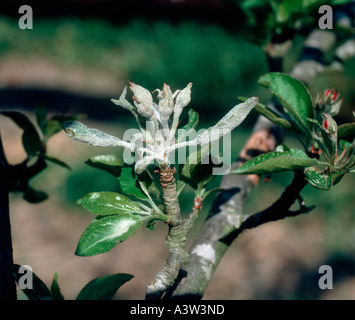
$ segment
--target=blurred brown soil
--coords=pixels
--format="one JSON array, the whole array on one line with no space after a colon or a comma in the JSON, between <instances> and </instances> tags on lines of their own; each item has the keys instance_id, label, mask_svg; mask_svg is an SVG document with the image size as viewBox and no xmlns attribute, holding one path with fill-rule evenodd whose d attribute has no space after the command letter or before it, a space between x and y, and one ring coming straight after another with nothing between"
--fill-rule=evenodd
<instances>
[{"instance_id":1,"label":"blurred brown soil","mask_svg":"<svg viewBox=\"0 0 355 320\"><path fill-rule=\"evenodd\" d=\"M77 67L60 65L50 59L42 57L31 56L24 60L22 56L17 57L15 56L2 55L0 59L0 87L9 88L27 87L34 88L62 90L79 94L91 95L97 97L117 96L119 88L123 87L121 80L127 77L119 77L109 70L96 67L94 68L78 66Z\"/></svg>"}]
</instances>

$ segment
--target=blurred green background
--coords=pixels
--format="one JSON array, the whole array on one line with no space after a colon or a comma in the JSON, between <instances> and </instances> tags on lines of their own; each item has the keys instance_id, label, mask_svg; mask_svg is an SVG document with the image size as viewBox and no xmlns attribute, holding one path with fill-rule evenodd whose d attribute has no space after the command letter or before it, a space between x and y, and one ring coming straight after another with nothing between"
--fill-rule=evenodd
<instances>
[{"instance_id":1,"label":"blurred green background","mask_svg":"<svg viewBox=\"0 0 355 320\"><path fill-rule=\"evenodd\" d=\"M189 12L189 0L182 9L173 1L166 7L158 0L151 12L135 11L134 5L121 8L117 2L117 10L109 15L99 12L106 7L98 5L95 13L79 14L86 4L76 4L77 11L71 11L69 1L62 4L60 15L34 6L34 30L19 30L17 12L7 8L0 16L0 109L22 110L32 118L36 105L46 105L50 113L86 113L85 123L118 136L135 124L129 113L111 104L110 99L119 97L128 80L139 84L152 91L166 83L174 90L184 88L188 82L193 82L191 107L200 113L200 128L207 127L221 117L238 102L237 96L257 96L266 104L270 98L270 92L256 84L258 77L268 71L265 55L261 47L251 42L251 38L243 24L243 17L231 13L215 1L194 1ZM215 299L355 299L355 264L354 177L346 176L339 185L326 193L307 186L303 193L307 205L316 205L316 209L307 215L270 224L245 233L234 243L213 279L205 297ZM15 263L32 265L34 271L49 285L55 271L59 273L59 283L66 298L74 298L82 286L94 277L115 272L133 273L136 277L116 294L118 299L143 299L145 286L160 269L166 258L164 242L166 231L165 226L157 226L154 232L143 230L126 242L105 255L89 258L74 257L74 253L79 236L93 217L75 205L76 200L89 192L117 190L117 181L107 174L88 167L84 163L90 156L118 151L85 146L67 138L63 132L50 139L48 153L67 162L73 168L70 172L53 165L34 179L33 185L47 191L51 197L44 204L34 205L25 203L19 195L11 195L11 208L13 223ZM344 109L338 117L339 122L349 121L355 100L355 60L351 59L342 73L323 75L315 80L309 89L313 93L334 86L344 94ZM276 200L292 177L288 173L274 175L269 183L261 182L248 199L245 212L261 210ZM25 154L20 142L21 132L7 119L0 117L0 129L8 159L13 163L21 162ZM258 114L252 112L242 126L233 133L232 156L236 157L250 133ZM318 288L318 268L323 264L331 264L334 274L334 289L326 292ZM293 46L285 61L285 72L289 71L299 56L304 38L300 35L295 38ZM182 209L187 213L192 205L192 191L186 189L181 196ZM200 221L207 215L211 202L210 198L204 205ZM286 137L286 142L294 147L298 144L290 137ZM218 177L211 186L218 187L222 177ZM66 4L68 12L63 9Z\"/></svg>"}]
</instances>

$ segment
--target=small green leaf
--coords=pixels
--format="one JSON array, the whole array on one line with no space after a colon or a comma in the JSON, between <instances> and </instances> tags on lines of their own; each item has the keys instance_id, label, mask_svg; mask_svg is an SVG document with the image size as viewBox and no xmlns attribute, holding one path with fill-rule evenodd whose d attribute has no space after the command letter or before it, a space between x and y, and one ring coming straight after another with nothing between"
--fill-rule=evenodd
<instances>
[{"instance_id":1,"label":"small green leaf","mask_svg":"<svg viewBox=\"0 0 355 320\"><path fill-rule=\"evenodd\" d=\"M58 282L58 273L55 273L53 279L50 290L53 298L53 300L64 300L64 298L61 292Z\"/></svg>"},{"instance_id":2,"label":"small green leaf","mask_svg":"<svg viewBox=\"0 0 355 320\"><path fill-rule=\"evenodd\" d=\"M49 290L43 281L30 270L24 266L19 265L15 264L12 267L12 274L16 282L29 300L52 300L52 296ZM20 282L22 277L26 277L26 275L32 278L32 288L28 288L22 289L19 282Z\"/></svg>"},{"instance_id":3,"label":"small green leaf","mask_svg":"<svg viewBox=\"0 0 355 320\"><path fill-rule=\"evenodd\" d=\"M77 114L79 115L65 116L59 115L55 115L49 118L46 122L44 130L44 139L45 141L55 134L63 130L62 126L64 122L77 120L84 117L86 115L82 114Z\"/></svg>"},{"instance_id":4,"label":"small green leaf","mask_svg":"<svg viewBox=\"0 0 355 320\"><path fill-rule=\"evenodd\" d=\"M355 135L355 122L351 123L346 123L338 126L337 132L338 138L343 138L351 135Z\"/></svg>"},{"instance_id":5,"label":"small green leaf","mask_svg":"<svg viewBox=\"0 0 355 320\"><path fill-rule=\"evenodd\" d=\"M157 203L161 202L161 192L157 185L159 185L159 175L154 173L153 170L155 169L148 169L139 174L138 177L138 184L143 192L145 193L144 188L143 190L144 187L149 194L156 202ZM142 199L145 200L147 199Z\"/></svg>"},{"instance_id":6,"label":"small green leaf","mask_svg":"<svg viewBox=\"0 0 355 320\"><path fill-rule=\"evenodd\" d=\"M178 129L178 136L177 143L183 141L189 133L191 130L195 129L198 123L199 119L199 114L192 109L189 109L188 114L188 120L187 124Z\"/></svg>"},{"instance_id":7,"label":"small green leaf","mask_svg":"<svg viewBox=\"0 0 355 320\"><path fill-rule=\"evenodd\" d=\"M98 155L87 160L85 163L95 168L106 171L114 176L118 178L121 174L121 171L124 164L122 160L114 155Z\"/></svg>"},{"instance_id":8,"label":"small green leaf","mask_svg":"<svg viewBox=\"0 0 355 320\"><path fill-rule=\"evenodd\" d=\"M55 164L60 166L69 170L71 170L70 166L68 165L64 162L56 158L49 156L46 154L42 154L42 155L46 160L51 162Z\"/></svg>"},{"instance_id":9,"label":"small green leaf","mask_svg":"<svg viewBox=\"0 0 355 320\"><path fill-rule=\"evenodd\" d=\"M226 189L222 188L213 188L215 189L211 189L203 193L202 199L204 200L209 196L213 194L218 193Z\"/></svg>"},{"instance_id":10,"label":"small green leaf","mask_svg":"<svg viewBox=\"0 0 355 320\"><path fill-rule=\"evenodd\" d=\"M75 254L79 256L91 256L107 252L113 248L117 244L124 241L134 234L142 224L142 220L135 216L127 214L117 215L101 216L93 220L93 221L83 233L79 240Z\"/></svg>"},{"instance_id":11,"label":"small green leaf","mask_svg":"<svg viewBox=\"0 0 355 320\"><path fill-rule=\"evenodd\" d=\"M341 149L345 149L345 148L349 149L351 147L351 143L345 140L341 139L339 141L340 147Z\"/></svg>"},{"instance_id":12,"label":"small green leaf","mask_svg":"<svg viewBox=\"0 0 355 320\"><path fill-rule=\"evenodd\" d=\"M114 274L97 278L91 281L81 290L76 299L77 300L110 300L115 294L118 289L124 284L132 279L134 275L120 273L118 274Z\"/></svg>"},{"instance_id":13,"label":"small green leaf","mask_svg":"<svg viewBox=\"0 0 355 320\"><path fill-rule=\"evenodd\" d=\"M40 138L36 129L32 123L27 116L19 112L15 111L2 111L1 113L5 116L10 117L23 131L22 140L24 148L28 156L30 157L36 154L41 148L42 143Z\"/></svg>"},{"instance_id":14,"label":"small green leaf","mask_svg":"<svg viewBox=\"0 0 355 320\"><path fill-rule=\"evenodd\" d=\"M45 134L46 122L47 114L46 107L44 106L37 106L35 110L36 119L37 123L43 134L44 136Z\"/></svg>"},{"instance_id":15,"label":"small green leaf","mask_svg":"<svg viewBox=\"0 0 355 320\"><path fill-rule=\"evenodd\" d=\"M147 229L151 231L155 229L154 228L156 220L152 219L153 220L148 221L147 226L146 224Z\"/></svg>"},{"instance_id":16,"label":"small green leaf","mask_svg":"<svg viewBox=\"0 0 355 320\"><path fill-rule=\"evenodd\" d=\"M215 157L210 154L210 149L208 145L205 145L190 154L180 173L177 183L177 191L179 195L187 183L191 188L195 189L195 196L199 197L203 189L211 182L216 178L216 176L213 171L215 168L223 166L223 162L220 161Z\"/></svg>"},{"instance_id":17,"label":"small green leaf","mask_svg":"<svg viewBox=\"0 0 355 320\"><path fill-rule=\"evenodd\" d=\"M30 203L36 204L44 201L48 198L48 196L45 192L36 190L30 187L29 186L25 192L24 191L23 198Z\"/></svg>"},{"instance_id":18,"label":"small green leaf","mask_svg":"<svg viewBox=\"0 0 355 320\"><path fill-rule=\"evenodd\" d=\"M134 202L125 196L119 194L114 192L94 192L86 195L82 198L77 201L77 203L90 212L98 215L102 215L125 214L138 213L142 211L138 204Z\"/></svg>"},{"instance_id":19,"label":"small green leaf","mask_svg":"<svg viewBox=\"0 0 355 320\"><path fill-rule=\"evenodd\" d=\"M231 173L242 174L262 174L278 172L291 170L291 171L304 169L304 168L319 164L321 164L317 159L309 158L302 150L298 149L290 149L289 151L281 152L271 152L259 155L250 160L245 163L240 167L231 171Z\"/></svg>"},{"instance_id":20,"label":"small green leaf","mask_svg":"<svg viewBox=\"0 0 355 320\"><path fill-rule=\"evenodd\" d=\"M135 172L132 167L123 167L119 181L121 189L124 193L131 195L133 195L142 200L146 200L148 198L147 197L143 192L139 186L139 184L138 180L139 180L138 176Z\"/></svg>"},{"instance_id":21,"label":"small green leaf","mask_svg":"<svg viewBox=\"0 0 355 320\"><path fill-rule=\"evenodd\" d=\"M262 104L263 103L258 102L255 107L255 110L262 115L274 123L278 126L286 130L292 130L292 124L287 120L281 117L273 110L266 105ZM237 97L242 101L244 101L248 99L244 97Z\"/></svg>"},{"instance_id":22,"label":"small green leaf","mask_svg":"<svg viewBox=\"0 0 355 320\"><path fill-rule=\"evenodd\" d=\"M259 77L258 83L268 87L272 93L278 97L284 108L291 118L293 123L303 132L305 136L310 136L311 134L312 123L303 120L307 118L313 118L313 105L311 97L308 90L305 85L296 79L286 74L280 73L269 73Z\"/></svg>"}]
</instances>

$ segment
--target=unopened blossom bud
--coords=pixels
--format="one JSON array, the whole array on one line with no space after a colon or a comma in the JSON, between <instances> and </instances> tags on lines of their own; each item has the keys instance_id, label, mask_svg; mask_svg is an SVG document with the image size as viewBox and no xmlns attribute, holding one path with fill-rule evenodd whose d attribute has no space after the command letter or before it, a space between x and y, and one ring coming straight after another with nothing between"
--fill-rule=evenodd
<instances>
[{"instance_id":1,"label":"unopened blossom bud","mask_svg":"<svg viewBox=\"0 0 355 320\"><path fill-rule=\"evenodd\" d=\"M164 84L163 89L158 96L159 100L159 109L161 117L162 120L167 121L172 112L174 108L174 104L172 91L168 85Z\"/></svg>"},{"instance_id":2,"label":"unopened blossom bud","mask_svg":"<svg viewBox=\"0 0 355 320\"><path fill-rule=\"evenodd\" d=\"M331 102L335 102L337 99L339 95L338 94L336 90L334 89L326 89L324 93L325 99Z\"/></svg>"},{"instance_id":3,"label":"unopened blossom bud","mask_svg":"<svg viewBox=\"0 0 355 320\"><path fill-rule=\"evenodd\" d=\"M175 112L179 110L181 114L182 109L188 105L190 103L191 99L191 91L192 83L188 83L187 87L180 91L176 98L175 103ZM180 110L181 108L181 112Z\"/></svg>"},{"instance_id":4,"label":"unopened blossom bud","mask_svg":"<svg viewBox=\"0 0 355 320\"><path fill-rule=\"evenodd\" d=\"M321 110L333 116L338 114L343 101L343 98L341 98L341 94L334 89L328 89L323 92L323 94L322 101L323 99Z\"/></svg>"},{"instance_id":5,"label":"unopened blossom bud","mask_svg":"<svg viewBox=\"0 0 355 320\"><path fill-rule=\"evenodd\" d=\"M324 119L322 125L323 128L325 132L330 133L328 134L333 134L337 132L337 125L334 119L329 115L325 113L322 113Z\"/></svg>"},{"instance_id":6,"label":"unopened blossom bud","mask_svg":"<svg viewBox=\"0 0 355 320\"><path fill-rule=\"evenodd\" d=\"M130 88L134 95L133 98L135 104L137 108L139 114L146 118L150 118L153 115L154 111L153 102L153 98L150 92L146 89L132 82L130 82Z\"/></svg>"}]
</instances>

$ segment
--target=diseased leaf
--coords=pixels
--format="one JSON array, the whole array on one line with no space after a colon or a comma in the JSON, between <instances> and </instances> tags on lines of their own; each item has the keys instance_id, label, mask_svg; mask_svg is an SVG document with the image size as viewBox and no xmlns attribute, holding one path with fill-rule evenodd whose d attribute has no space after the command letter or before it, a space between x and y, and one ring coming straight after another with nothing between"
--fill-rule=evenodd
<instances>
[{"instance_id":1,"label":"diseased leaf","mask_svg":"<svg viewBox=\"0 0 355 320\"><path fill-rule=\"evenodd\" d=\"M194 139L187 141L183 141L173 145L167 150L169 152L182 147L198 145L207 145L214 142L218 140L222 137L228 134L242 122L247 116L257 103L258 99L259 98L253 97L247 100L243 103L241 103L232 108L224 117L213 126L199 134Z\"/></svg>"},{"instance_id":2,"label":"diseased leaf","mask_svg":"<svg viewBox=\"0 0 355 320\"><path fill-rule=\"evenodd\" d=\"M79 122L75 121L68 121L63 124L63 128L69 137L79 141L87 143L94 146L109 147L115 147L119 146L129 148L131 148L131 144L127 142L115 137L105 133L97 129L92 129Z\"/></svg>"},{"instance_id":3,"label":"diseased leaf","mask_svg":"<svg viewBox=\"0 0 355 320\"><path fill-rule=\"evenodd\" d=\"M107 252L113 248L117 244L124 241L134 234L142 224L142 220L135 216L126 214L101 216L93 220L93 221L83 233L79 240L75 254L79 256L91 256Z\"/></svg>"},{"instance_id":4,"label":"diseased leaf","mask_svg":"<svg viewBox=\"0 0 355 320\"><path fill-rule=\"evenodd\" d=\"M313 118L313 106L311 97L308 90L305 85L296 79L286 74L274 72L276 73L269 73L264 75L259 78L258 83L259 83L269 88L272 93L279 99L283 106L285 111L288 113L291 118L293 123L303 132L305 136L311 136L312 123L304 120L307 118Z\"/></svg>"},{"instance_id":5,"label":"diseased leaf","mask_svg":"<svg viewBox=\"0 0 355 320\"><path fill-rule=\"evenodd\" d=\"M231 171L231 173L242 174L262 174L278 172L283 171L288 171L301 170L307 167L313 166L321 163L316 159L308 157L302 150L298 149L290 149L289 151L281 152L272 152L259 155L250 160L245 163L240 167Z\"/></svg>"},{"instance_id":6,"label":"diseased leaf","mask_svg":"<svg viewBox=\"0 0 355 320\"><path fill-rule=\"evenodd\" d=\"M118 178L120 176L122 168L124 164L122 160L114 155L101 155L90 158L85 163L95 168L106 171L114 176Z\"/></svg>"},{"instance_id":7,"label":"diseased leaf","mask_svg":"<svg viewBox=\"0 0 355 320\"><path fill-rule=\"evenodd\" d=\"M239 104L234 107L219 121L213 126L209 128L201 134L196 138L198 145L203 145L211 143L218 140L223 136L231 132L235 128L240 125L250 112L254 108L258 101L259 98L253 97L248 99L244 102Z\"/></svg>"},{"instance_id":8,"label":"diseased leaf","mask_svg":"<svg viewBox=\"0 0 355 320\"><path fill-rule=\"evenodd\" d=\"M336 185L342 179L346 172L345 171L341 171L333 173L330 175L323 174L319 173L312 168L305 170L305 174L308 182L313 186L319 189L326 190L330 190L332 186Z\"/></svg>"},{"instance_id":9,"label":"diseased leaf","mask_svg":"<svg viewBox=\"0 0 355 320\"><path fill-rule=\"evenodd\" d=\"M311 185L319 189L325 190L329 190L331 187L331 180L329 176L326 176L319 173L314 170L310 169L311 170L306 170L305 173L307 180Z\"/></svg>"},{"instance_id":10,"label":"diseased leaf","mask_svg":"<svg viewBox=\"0 0 355 320\"><path fill-rule=\"evenodd\" d=\"M146 170L149 165L154 163L155 156L146 156L136 162L135 167L135 172L138 174L140 174L144 172L144 170Z\"/></svg>"},{"instance_id":11,"label":"diseased leaf","mask_svg":"<svg viewBox=\"0 0 355 320\"><path fill-rule=\"evenodd\" d=\"M22 130L23 128L22 140L24 148L28 156L30 157L36 154L41 148L42 143L38 133L35 127L32 123L27 116L22 113L15 111L2 111L1 113L6 116L13 120Z\"/></svg>"},{"instance_id":12,"label":"diseased leaf","mask_svg":"<svg viewBox=\"0 0 355 320\"><path fill-rule=\"evenodd\" d=\"M52 300L52 296L50 291L42 280L35 274L29 269L24 266L22 266L15 264L12 267L12 274L17 284L29 300ZM21 278L27 276L32 276L32 288L23 288L23 285L20 286L21 282Z\"/></svg>"},{"instance_id":13,"label":"diseased leaf","mask_svg":"<svg viewBox=\"0 0 355 320\"><path fill-rule=\"evenodd\" d=\"M125 196L119 194L114 192L94 192L86 195L82 198L77 201L77 203L90 212L99 215L105 215L138 213L142 211L138 204L134 202Z\"/></svg>"},{"instance_id":14,"label":"diseased leaf","mask_svg":"<svg viewBox=\"0 0 355 320\"><path fill-rule=\"evenodd\" d=\"M119 274L114 274L105 276L92 280L81 290L76 299L77 300L110 300L115 294L118 289L124 284L133 278L133 276L129 274L117 273Z\"/></svg>"}]
</instances>

